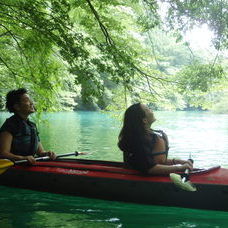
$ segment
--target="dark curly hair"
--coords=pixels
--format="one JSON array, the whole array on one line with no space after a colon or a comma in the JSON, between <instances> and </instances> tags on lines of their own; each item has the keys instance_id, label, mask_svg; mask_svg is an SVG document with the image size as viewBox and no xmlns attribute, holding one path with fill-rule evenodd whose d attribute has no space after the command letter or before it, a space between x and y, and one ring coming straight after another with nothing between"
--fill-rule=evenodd
<instances>
[{"instance_id":1,"label":"dark curly hair","mask_svg":"<svg viewBox=\"0 0 228 228\"><path fill-rule=\"evenodd\" d=\"M13 113L15 112L14 105L20 102L20 100L21 96L27 93L28 91L24 88L20 88L16 90L12 90L7 93L6 98L6 107L9 112Z\"/></svg>"}]
</instances>

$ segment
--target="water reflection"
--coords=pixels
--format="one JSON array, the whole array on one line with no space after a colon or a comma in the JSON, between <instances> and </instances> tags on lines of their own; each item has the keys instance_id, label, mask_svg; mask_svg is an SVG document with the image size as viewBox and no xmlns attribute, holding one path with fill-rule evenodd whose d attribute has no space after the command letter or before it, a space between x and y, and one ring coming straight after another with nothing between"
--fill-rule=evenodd
<instances>
[{"instance_id":1,"label":"water reflection","mask_svg":"<svg viewBox=\"0 0 228 228\"><path fill-rule=\"evenodd\" d=\"M55 227L74 228L113 228L136 228L140 227L147 228L151 227L162 228L200 227L227 227L228 221L227 212L208 211L170 207L165 207L141 205L108 201L61 195L19 189L16 191L13 189L0 186L0 190L3 196L7 194L8 197L1 197L0 227L5 228L51 228Z\"/></svg>"},{"instance_id":2,"label":"water reflection","mask_svg":"<svg viewBox=\"0 0 228 228\"><path fill-rule=\"evenodd\" d=\"M181 157L187 158L191 152L193 158L195 161L195 165L200 166L210 166L216 164L221 164L224 166L228 166L228 115L218 115L205 112L178 112L180 113L167 112L165 115L164 111L161 115L161 118L166 120L162 124L166 130L168 134L170 139L171 155Z\"/></svg>"},{"instance_id":3,"label":"water reflection","mask_svg":"<svg viewBox=\"0 0 228 228\"><path fill-rule=\"evenodd\" d=\"M204 112L155 112L158 121L154 123L154 128L158 129L162 129L168 134L170 143L170 157L176 157L188 159L191 153L197 167L217 165L218 163L228 168L228 115L221 115ZM49 128L44 124L40 126L41 138L46 148L50 148L60 153L70 152L76 149L80 151L86 151L92 154L85 158L94 159L122 161L122 154L116 145L119 131L121 127L121 121L113 118L107 114L95 112L62 112L64 113L47 114L49 121Z\"/></svg>"},{"instance_id":4,"label":"water reflection","mask_svg":"<svg viewBox=\"0 0 228 228\"><path fill-rule=\"evenodd\" d=\"M41 138L42 142L46 148L50 148L58 153L62 153L71 152L76 150L90 153L90 157L86 156L82 158L110 160L122 160L122 153L118 149L116 145L117 141L118 132L120 127L120 123L117 120L113 119L108 115L103 113L91 112L71 112L66 113L62 112L63 113L57 113L51 114L52 118L49 119L49 127L47 128L45 122L40 126ZM46 114L47 118L50 114Z\"/></svg>"},{"instance_id":5,"label":"water reflection","mask_svg":"<svg viewBox=\"0 0 228 228\"><path fill-rule=\"evenodd\" d=\"M44 113L43 118L45 121L39 127L40 134L42 142L45 148L55 151L59 154L64 153L72 152L76 150L90 152L90 155L82 158L106 160L122 161L122 153L116 145L119 132L122 124L120 120L112 118L112 116L108 114L96 112L59 112L57 113ZM157 120L153 127L157 129L162 129L168 134L170 143L170 149L169 156L188 159L191 153L197 167L210 166L220 164L225 167L228 167L228 115L220 115L207 112L155 112ZM4 112L0 114L0 123L2 123L9 114Z\"/></svg>"}]
</instances>

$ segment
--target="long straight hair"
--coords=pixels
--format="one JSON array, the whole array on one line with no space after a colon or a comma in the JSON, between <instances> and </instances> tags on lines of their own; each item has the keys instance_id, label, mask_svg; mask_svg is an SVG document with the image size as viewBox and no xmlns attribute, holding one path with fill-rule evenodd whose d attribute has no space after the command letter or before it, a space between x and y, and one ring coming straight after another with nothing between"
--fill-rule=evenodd
<instances>
[{"instance_id":1,"label":"long straight hair","mask_svg":"<svg viewBox=\"0 0 228 228\"><path fill-rule=\"evenodd\" d=\"M144 126L143 119L146 117L145 112L142 108L141 103L137 103L132 105L125 111L123 125L119 135L119 140L118 144L119 148L123 151L136 151L141 145L142 140L145 136L146 131Z\"/></svg>"}]
</instances>

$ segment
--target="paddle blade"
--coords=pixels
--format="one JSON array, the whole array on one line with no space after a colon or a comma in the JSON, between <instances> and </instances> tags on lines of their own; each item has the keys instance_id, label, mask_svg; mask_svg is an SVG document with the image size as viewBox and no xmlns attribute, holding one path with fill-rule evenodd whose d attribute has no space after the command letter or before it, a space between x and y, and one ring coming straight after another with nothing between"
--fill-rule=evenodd
<instances>
[{"instance_id":1,"label":"paddle blade","mask_svg":"<svg viewBox=\"0 0 228 228\"><path fill-rule=\"evenodd\" d=\"M0 174L4 173L8 168L14 165L15 164L11 161L7 159L0 159Z\"/></svg>"},{"instance_id":2,"label":"paddle blade","mask_svg":"<svg viewBox=\"0 0 228 228\"><path fill-rule=\"evenodd\" d=\"M13 162L7 159L0 159L0 169L5 168L7 168L12 166L15 164Z\"/></svg>"},{"instance_id":3,"label":"paddle blade","mask_svg":"<svg viewBox=\"0 0 228 228\"><path fill-rule=\"evenodd\" d=\"M179 175L175 173L171 173L170 176L170 177L174 184L184 190L189 191L195 191L197 190L195 186L189 181L183 182L183 181L180 175Z\"/></svg>"}]
</instances>

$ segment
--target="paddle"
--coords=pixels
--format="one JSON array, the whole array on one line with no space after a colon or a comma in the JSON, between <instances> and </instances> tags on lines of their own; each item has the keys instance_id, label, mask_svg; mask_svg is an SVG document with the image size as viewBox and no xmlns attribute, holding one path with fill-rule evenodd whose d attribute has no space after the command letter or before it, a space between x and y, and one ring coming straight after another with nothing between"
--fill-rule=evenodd
<instances>
[{"instance_id":1,"label":"paddle","mask_svg":"<svg viewBox=\"0 0 228 228\"><path fill-rule=\"evenodd\" d=\"M0 159L0 174L4 173L7 169L11 167L15 164L18 164L28 162L27 160L21 160L13 162L13 161L6 159ZM69 153L58 155L57 155L56 159L63 157L72 156L84 155L88 153L82 152L77 152L77 151L73 153ZM34 159L37 161L49 160L51 158L48 156L44 156L46 157L40 157Z\"/></svg>"},{"instance_id":2,"label":"paddle","mask_svg":"<svg viewBox=\"0 0 228 228\"><path fill-rule=\"evenodd\" d=\"M184 190L189 191L195 191L197 190L195 186L190 182L190 170L188 169L186 169L184 174L180 175L181 174L171 173L170 172L170 177L174 184ZM193 160L192 159L188 159L192 162L193 164Z\"/></svg>"}]
</instances>

